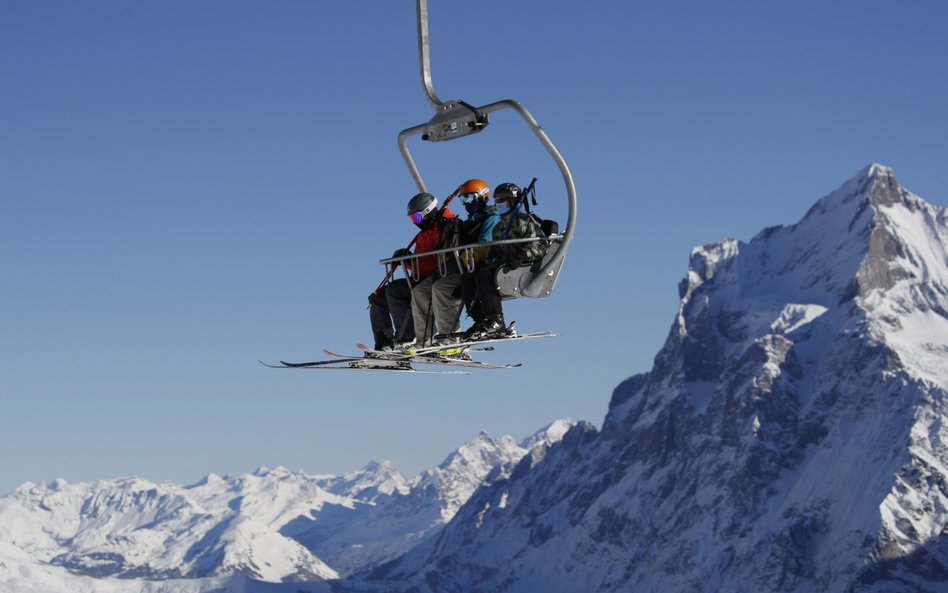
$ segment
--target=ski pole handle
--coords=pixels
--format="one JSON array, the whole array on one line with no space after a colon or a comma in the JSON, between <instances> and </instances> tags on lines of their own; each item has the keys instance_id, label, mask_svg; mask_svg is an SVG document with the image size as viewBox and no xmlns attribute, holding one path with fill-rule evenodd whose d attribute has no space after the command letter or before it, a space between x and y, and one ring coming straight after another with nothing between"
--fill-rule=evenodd
<instances>
[{"instance_id":1,"label":"ski pole handle","mask_svg":"<svg viewBox=\"0 0 948 593\"><path fill-rule=\"evenodd\" d=\"M387 273L375 290L369 295L367 308L369 309L373 306L373 302L385 285L389 282L395 271L397 267L393 266Z\"/></svg>"}]
</instances>

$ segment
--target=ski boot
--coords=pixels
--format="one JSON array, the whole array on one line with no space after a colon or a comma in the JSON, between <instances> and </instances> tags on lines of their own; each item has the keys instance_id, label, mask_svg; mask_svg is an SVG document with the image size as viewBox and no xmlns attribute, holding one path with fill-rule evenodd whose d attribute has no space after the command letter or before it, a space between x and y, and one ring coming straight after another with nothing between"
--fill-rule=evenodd
<instances>
[{"instance_id":1,"label":"ski boot","mask_svg":"<svg viewBox=\"0 0 948 593\"><path fill-rule=\"evenodd\" d=\"M493 315L484 318L478 321L470 328L465 333L464 337L465 341L476 341L489 339L502 338L508 336L508 330L502 315Z\"/></svg>"}]
</instances>

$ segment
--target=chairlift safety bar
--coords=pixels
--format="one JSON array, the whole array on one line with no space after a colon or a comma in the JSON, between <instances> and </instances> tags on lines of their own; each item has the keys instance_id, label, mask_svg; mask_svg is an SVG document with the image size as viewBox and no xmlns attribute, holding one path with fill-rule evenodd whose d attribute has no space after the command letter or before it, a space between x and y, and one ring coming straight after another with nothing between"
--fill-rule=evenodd
<instances>
[{"instance_id":1,"label":"chairlift safety bar","mask_svg":"<svg viewBox=\"0 0 948 593\"><path fill-rule=\"evenodd\" d=\"M555 234L545 237L530 237L509 239L475 243L433 250L411 255L382 259L378 262L388 267L394 264L411 264L414 269L411 275L412 280L416 281L420 279L417 274L417 266L415 262L422 258L432 256L439 257L439 270L444 274L445 270L441 268L441 261L445 259L441 256L453 254L457 257L460 253L472 252L476 249L489 250L495 246L533 242L556 243L561 243L564 238L562 234ZM473 270L466 266L469 272Z\"/></svg>"}]
</instances>

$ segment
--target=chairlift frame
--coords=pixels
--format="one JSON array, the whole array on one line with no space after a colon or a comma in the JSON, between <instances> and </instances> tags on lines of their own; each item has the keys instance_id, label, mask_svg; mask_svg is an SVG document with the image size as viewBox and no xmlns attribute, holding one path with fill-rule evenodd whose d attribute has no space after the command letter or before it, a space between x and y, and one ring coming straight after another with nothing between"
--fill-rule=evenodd
<instances>
[{"instance_id":1,"label":"chairlift frame","mask_svg":"<svg viewBox=\"0 0 948 593\"><path fill-rule=\"evenodd\" d=\"M575 229L577 206L575 185L567 163L543 129L524 105L514 99L505 99L479 107L475 107L461 100L441 101L434 89L431 72L427 0L416 0L420 75L426 98L436 113L428 122L402 130L398 135L399 149L419 192L428 192L427 187L407 145L408 138L419 136L425 141L435 142L452 140L483 131L489 123L489 114L509 108L518 113L555 162L562 175L565 184L568 204L568 215L563 233L536 240L550 241L550 248L539 266L498 273L497 280L501 296L506 299L522 297L547 298L553 291ZM521 242L525 239L509 239L426 252L424 256L437 255L442 266L446 254L453 253L456 260L465 250ZM383 259L379 261L388 267L423 256L422 255Z\"/></svg>"}]
</instances>

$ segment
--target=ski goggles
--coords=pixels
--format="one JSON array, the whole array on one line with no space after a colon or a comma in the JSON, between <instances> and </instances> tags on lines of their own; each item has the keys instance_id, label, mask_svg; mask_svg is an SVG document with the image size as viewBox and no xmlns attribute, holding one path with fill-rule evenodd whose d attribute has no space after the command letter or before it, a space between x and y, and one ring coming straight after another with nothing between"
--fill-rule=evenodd
<instances>
[{"instance_id":1,"label":"ski goggles","mask_svg":"<svg viewBox=\"0 0 948 593\"><path fill-rule=\"evenodd\" d=\"M424 219L427 215L436 209L437 205L437 201L431 201L431 203L425 208L421 211L413 212L408 215L412 223L419 225Z\"/></svg>"},{"instance_id":2,"label":"ski goggles","mask_svg":"<svg viewBox=\"0 0 948 593\"><path fill-rule=\"evenodd\" d=\"M482 194L474 192L466 193L458 195L460 199L462 204L466 206L474 203L478 199L482 197Z\"/></svg>"}]
</instances>

